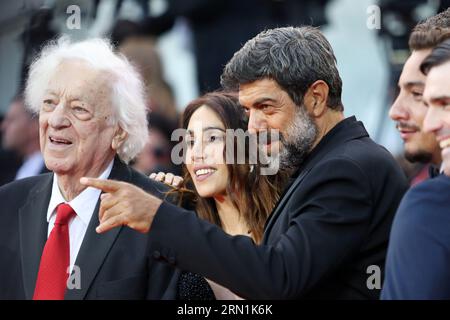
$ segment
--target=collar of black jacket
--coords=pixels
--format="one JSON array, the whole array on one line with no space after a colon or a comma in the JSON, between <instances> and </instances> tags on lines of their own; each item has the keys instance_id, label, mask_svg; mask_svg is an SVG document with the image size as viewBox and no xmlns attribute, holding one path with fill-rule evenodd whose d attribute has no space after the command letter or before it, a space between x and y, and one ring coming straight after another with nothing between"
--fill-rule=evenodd
<instances>
[{"instance_id":1,"label":"collar of black jacket","mask_svg":"<svg viewBox=\"0 0 450 320\"><path fill-rule=\"evenodd\" d=\"M429 164L431 165L428 168L429 177L432 178L434 178L442 174L443 174L443 169L442 164L440 165Z\"/></svg>"}]
</instances>

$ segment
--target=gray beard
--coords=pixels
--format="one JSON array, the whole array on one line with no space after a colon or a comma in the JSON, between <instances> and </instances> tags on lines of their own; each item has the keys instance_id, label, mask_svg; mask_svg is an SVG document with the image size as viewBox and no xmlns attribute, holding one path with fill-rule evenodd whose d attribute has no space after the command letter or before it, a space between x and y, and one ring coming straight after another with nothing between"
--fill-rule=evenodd
<instances>
[{"instance_id":1,"label":"gray beard","mask_svg":"<svg viewBox=\"0 0 450 320\"><path fill-rule=\"evenodd\" d=\"M284 170L290 170L294 169L300 165L311 150L312 147L316 139L318 133L318 129L312 118L307 112L305 107L301 106L296 113L293 122L290 123L284 135L280 135L281 148L280 153L280 168Z\"/></svg>"}]
</instances>

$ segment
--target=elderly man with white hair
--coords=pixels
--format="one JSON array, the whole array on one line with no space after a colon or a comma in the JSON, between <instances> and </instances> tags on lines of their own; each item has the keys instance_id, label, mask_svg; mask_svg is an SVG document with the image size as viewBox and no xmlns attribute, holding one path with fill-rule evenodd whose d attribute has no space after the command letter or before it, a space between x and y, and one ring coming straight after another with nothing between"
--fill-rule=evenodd
<instances>
[{"instance_id":1,"label":"elderly man with white hair","mask_svg":"<svg viewBox=\"0 0 450 320\"><path fill-rule=\"evenodd\" d=\"M106 178L128 182L162 198L165 188L131 169L127 164L145 145L147 134L146 109L142 83L137 73L126 59L114 53L110 44L106 40L94 39L72 44L68 39L61 39L45 47L30 68L26 89L26 106L39 115L40 147L47 167L51 173L14 182L0 188L0 299L173 299L176 294L177 273L174 268L155 261L148 253L148 237L124 226L102 237L94 231L98 225L100 191L80 185L79 181L82 176Z\"/></svg>"}]
</instances>

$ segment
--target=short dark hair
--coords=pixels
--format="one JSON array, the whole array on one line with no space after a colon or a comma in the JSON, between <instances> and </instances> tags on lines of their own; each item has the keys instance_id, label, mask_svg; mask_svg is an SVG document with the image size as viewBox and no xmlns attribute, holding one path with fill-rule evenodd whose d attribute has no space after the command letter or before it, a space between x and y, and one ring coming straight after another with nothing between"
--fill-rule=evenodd
<instances>
[{"instance_id":1,"label":"short dark hair","mask_svg":"<svg viewBox=\"0 0 450 320\"><path fill-rule=\"evenodd\" d=\"M450 39L447 39L438 45L434 48L430 55L428 55L422 63L420 67L420 69L426 76L432 68L443 64L449 61L450 61Z\"/></svg>"},{"instance_id":2,"label":"short dark hair","mask_svg":"<svg viewBox=\"0 0 450 320\"><path fill-rule=\"evenodd\" d=\"M331 45L319 29L309 26L302 27L286 27L266 30L247 42L233 57L225 67L221 80L222 86L228 90L237 90L240 84L248 83L265 78L273 79L284 90L288 93L290 97L298 106L302 105L304 95L309 87L317 80L323 80L329 87L329 94L327 102L328 107L340 111L344 110L341 99L342 89L342 81L337 70L336 61Z\"/></svg>"},{"instance_id":3,"label":"short dark hair","mask_svg":"<svg viewBox=\"0 0 450 320\"><path fill-rule=\"evenodd\" d=\"M431 17L420 23L415 26L409 38L409 46L411 50L420 50L429 49L433 48L444 40L446 32L448 33L450 26L450 7L448 9L438 14Z\"/></svg>"}]
</instances>

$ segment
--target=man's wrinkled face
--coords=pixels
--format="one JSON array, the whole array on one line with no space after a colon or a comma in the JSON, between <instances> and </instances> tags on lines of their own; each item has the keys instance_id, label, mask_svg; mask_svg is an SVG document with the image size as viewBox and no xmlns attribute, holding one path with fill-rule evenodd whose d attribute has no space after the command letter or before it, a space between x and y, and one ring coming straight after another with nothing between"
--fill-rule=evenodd
<instances>
[{"instance_id":1,"label":"man's wrinkled face","mask_svg":"<svg viewBox=\"0 0 450 320\"><path fill-rule=\"evenodd\" d=\"M405 64L398 83L400 91L399 94L391 108L389 114L392 120L397 122L397 127L404 142L405 152L405 156L409 161L430 162L428 161L439 162L435 155L439 154L438 149L439 147L433 134L423 132L422 128L424 119L427 109L422 100L426 77L421 72L419 68L421 63L432 50L420 50L413 52Z\"/></svg>"},{"instance_id":2,"label":"man's wrinkled face","mask_svg":"<svg viewBox=\"0 0 450 320\"><path fill-rule=\"evenodd\" d=\"M106 167L114 156L115 152L112 146L113 138L117 130L117 126L113 124L114 116L110 98L111 94L110 80L105 72L94 70L85 62L78 60L64 60L56 69L49 83L45 92L39 114L40 134L40 144L47 168L55 173L82 176L89 172L98 171Z\"/></svg>"},{"instance_id":3,"label":"man's wrinkled face","mask_svg":"<svg viewBox=\"0 0 450 320\"><path fill-rule=\"evenodd\" d=\"M249 83L240 85L239 92L239 101L249 118L248 125L248 129L251 134L259 134L278 130L279 134L279 140L269 138L266 148L269 154L278 150L280 157L281 168L289 168L297 166L304 158L311 148L317 136L318 130L314 121L307 112L304 106L297 106L286 91L284 91L273 79L263 79Z\"/></svg>"},{"instance_id":4,"label":"man's wrinkled face","mask_svg":"<svg viewBox=\"0 0 450 320\"><path fill-rule=\"evenodd\" d=\"M442 150L442 157L444 170L445 174L450 176L450 62L447 62L431 69L427 77L424 95L424 101L428 107L424 123L424 130L429 133L434 134Z\"/></svg>"}]
</instances>

